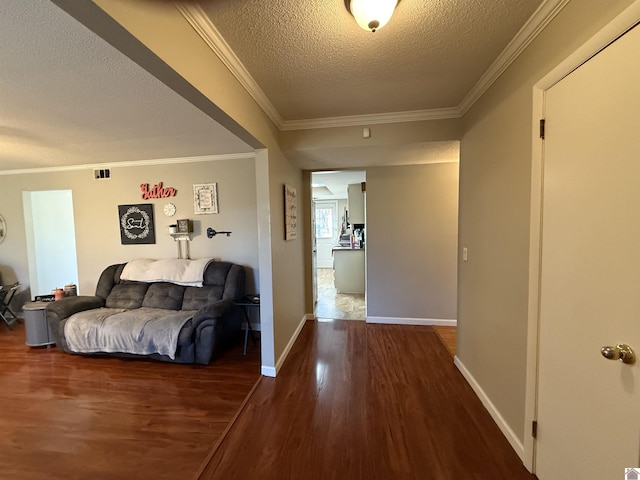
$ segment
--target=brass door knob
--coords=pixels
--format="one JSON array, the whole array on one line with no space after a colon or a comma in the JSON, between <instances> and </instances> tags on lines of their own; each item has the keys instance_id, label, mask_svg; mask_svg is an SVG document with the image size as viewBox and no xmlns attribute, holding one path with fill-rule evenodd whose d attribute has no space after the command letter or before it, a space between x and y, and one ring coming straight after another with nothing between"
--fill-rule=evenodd
<instances>
[{"instance_id":1,"label":"brass door knob","mask_svg":"<svg viewBox=\"0 0 640 480\"><path fill-rule=\"evenodd\" d=\"M636 359L635 353L634 352L629 345L623 344L619 344L615 346L605 346L601 348L601 354L606 358L612 360L619 360L623 363L628 364L634 364Z\"/></svg>"}]
</instances>

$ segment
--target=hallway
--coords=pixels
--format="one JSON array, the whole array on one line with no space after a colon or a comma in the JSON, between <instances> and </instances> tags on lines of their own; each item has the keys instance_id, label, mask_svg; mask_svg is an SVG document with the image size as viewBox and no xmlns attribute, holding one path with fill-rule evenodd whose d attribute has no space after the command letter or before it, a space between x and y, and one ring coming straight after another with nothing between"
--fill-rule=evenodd
<instances>
[{"instance_id":1,"label":"hallway","mask_svg":"<svg viewBox=\"0 0 640 480\"><path fill-rule=\"evenodd\" d=\"M415 326L380 325L343 321L307 321L277 378L262 378L225 438L203 467L200 479L252 480L304 479L309 480L419 479L426 480L533 480L478 398L453 364L452 357L431 327Z\"/></svg>"}]
</instances>

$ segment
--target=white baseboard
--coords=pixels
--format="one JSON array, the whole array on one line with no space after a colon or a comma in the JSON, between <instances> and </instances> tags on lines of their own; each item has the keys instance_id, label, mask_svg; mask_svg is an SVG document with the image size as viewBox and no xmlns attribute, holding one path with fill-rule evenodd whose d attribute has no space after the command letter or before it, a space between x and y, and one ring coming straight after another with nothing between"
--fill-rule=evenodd
<instances>
[{"instance_id":1,"label":"white baseboard","mask_svg":"<svg viewBox=\"0 0 640 480\"><path fill-rule=\"evenodd\" d=\"M310 318L309 314L305 314L296 329L288 343L283 352L277 361L275 367L270 367L262 366L261 369L262 375L272 377L276 377L278 372L282 366L305 324L308 319L314 319L313 315Z\"/></svg>"},{"instance_id":2,"label":"white baseboard","mask_svg":"<svg viewBox=\"0 0 640 480\"><path fill-rule=\"evenodd\" d=\"M390 317L379 317L367 316L366 323L370 323L400 325L410 325L433 326L457 326L457 319L426 319L412 318Z\"/></svg>"},{"instance_id":3,"label":"white baseboard","mask_svg":"<svg viewBox=\"0 0 640 480\"><path fill-rule=\"evenodd\" d=\"M509 426L498 410L472 375L466 368L456 355L454 359L454 363L463 376L472 388L499 428L521 460L524 462L525 455L524 446L522 442Z\"/></svg>"}]
</instances>

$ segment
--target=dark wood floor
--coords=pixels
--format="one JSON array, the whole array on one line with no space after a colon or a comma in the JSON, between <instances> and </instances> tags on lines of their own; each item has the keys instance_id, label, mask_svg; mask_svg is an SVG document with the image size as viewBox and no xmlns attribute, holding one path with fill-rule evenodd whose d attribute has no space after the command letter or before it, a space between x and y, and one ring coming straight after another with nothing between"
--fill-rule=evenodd
<instances>
[{"instance_id":1,"label":"dark wood floor","mask_svg":"<svg viewBox=\"0 0 640 480\"><path fill-rule=\"evenodd\" d=\"M458 480L462 479L503 480L532 479L480 402L453 364L452 357L431 327L374 325L361 322L335 321L326 323L308 321L277 378L263 378L232 427L199 478L224 480L339 479L405 479Z\"/></svg>"},{"instance_id":2,"label":"dark wood floor","mask_svg":"<svg viewBox=\"0 0 640 480\"><path fill-rule=\"evenodd\" d=\"M22 325L12 332L0 327L0 478L23 479L266 479L443 479L530 480L536 478L526 472L518 458L451 361L452 357L432 327L372 325L360 321L308 322L276 379L263 377L239 413L259 374L259 348L250 348L248 357L241 356L241 343L208 367L169 365L163 363L73 356L51 349L31 349L25 346ZM445 330L444 342L455 346L455 334ZM234 418L233 426L223 435Z\"/></svg>"},{"instance_id":3,"label":"dark wood floor","mask_svg":"<svg viewBox=\"0 0 640 480\"><path fill-rule=\"evenodd\" d=\"M0 479L110 479L191 479L199 470L214 446L237 413L245 398L260 377L259 348L250 346L247 357L242 356L242 342L208 366L177 365L158 362L72 356L54 349L32 349L24 345L24 326L18 325L12 332L0 324Z\"/></svg>"}]
</instances>

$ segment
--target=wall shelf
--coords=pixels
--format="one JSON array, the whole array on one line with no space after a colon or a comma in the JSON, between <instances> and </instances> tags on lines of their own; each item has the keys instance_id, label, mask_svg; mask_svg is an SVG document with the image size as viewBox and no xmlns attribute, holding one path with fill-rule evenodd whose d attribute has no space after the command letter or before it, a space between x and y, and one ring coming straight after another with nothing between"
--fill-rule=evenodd
<instances>
[{"instance_id":1,"label":"wall shelf","mask_svg":"<svg viewBox=\"0 0 640 480\"><path fill-rule=\"evenodd\" d=\"M169 235L176 241L178 250L177 257L179 259L190 259L190 249L191 233L170 233Z\"/></svg>"},{"instance_id":2,"label":"wall shelf","mask_svg":"<svg viewBox=\"0 0 640 480\"><path fill-rule=\"evenodd\" d=\"M192 233L170 233L169 235L173 237L175 241L182 240L190 241Z\"/></svg>"}]
</instances>

